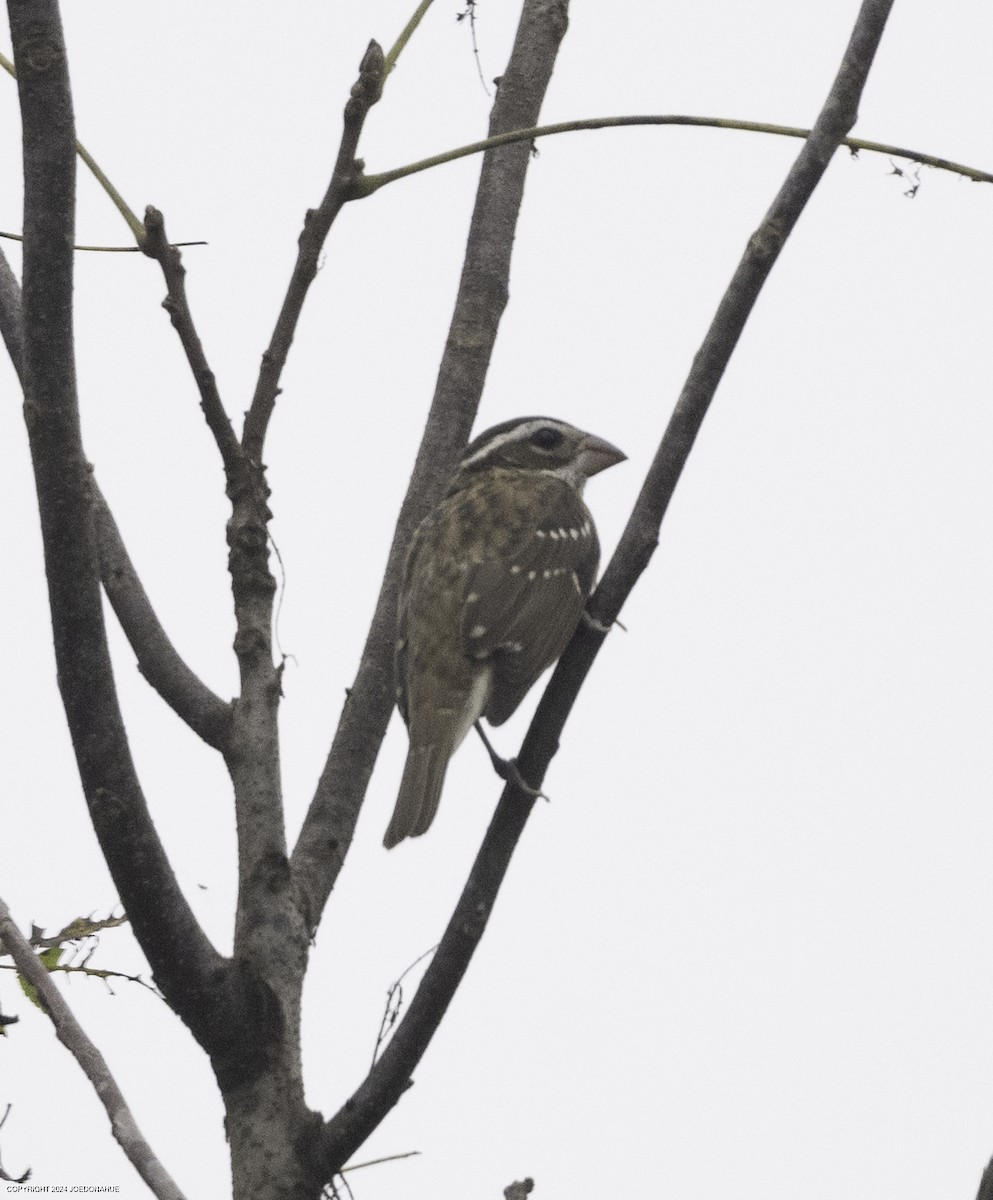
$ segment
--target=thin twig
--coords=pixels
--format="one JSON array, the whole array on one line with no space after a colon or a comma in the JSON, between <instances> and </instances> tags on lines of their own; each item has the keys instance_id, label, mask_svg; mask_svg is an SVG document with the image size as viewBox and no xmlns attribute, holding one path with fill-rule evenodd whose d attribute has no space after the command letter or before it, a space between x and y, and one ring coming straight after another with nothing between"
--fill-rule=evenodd
<instances>
[{"instance_id":1,"label":"thin twig","mask_svg":"<svg viewBox=\"0 0 993 1200\"><path fill-rule=\"evenodd\" d=\"M393 1027L402 1008L402 999L403 995L402 982L411 971L421 962L436 951L437 944L424 952L408 966L390 986L387 993L387 999L384 1010L372 1057L372 1064L374 1064L388 1032Z\"/></svg>"},{"instance_id":2,"label":"thin twig","mask_svg":"<svg viewBox=\"0 0 993 1200\"><path fill-rule=\"evenodd\" d=\"M20 1176L12 1176L3 1168L2 1157L0 1157L0 1180L16 1184L24 1184L31 1176L31 1169L29 1168ZM2 1118L0 1118L0 1129L1 1131L12 1109L12 1105L8 1102ZM14 1017L13 1021L17 1021Z\"/></svg>"},{"instance_id":3,"label":"thin twig","mask_svg":"<svg viewBox=\"0 0 993 1200\"><path fill-rule=\"evenodd\" d=\"M563 122L508 132L438 154L389 171L364 175L357 185L358 192L363 196L371 194L387 184L449 162L503 145L571 132L616 128L650 126L685 126L762 133L805 140L811 133L810 129L768 123L683 115L637 115L586 119ZM993 174L937 156L884 143L845 136L838 144L856 152L863 150L899 157L964 176L976 182L993 183Z\"/></svg>"},{"instance_id":4,"label":"thin twig","mask_svg":"<svg viewBox=\"0 0 993 1200\"><path fill-rule=\"evenodd\" d=\"M472 49L479 79L484 91L487 96L491 95L490 90L485 80L480 57L476 33L476 6L477 0L466 0L466 7L465 11L457 14L456 20L460 22L467 18L470 28Z\"/></svg>"},{"instance_id":5,"label":"thin twig","mask_svg":"<svg viewBox=\"0 0 993 1200\"><path fill-rule=\"evenodd\" d=\"M143 225L124 200L118 191L90 154L78 140L74 140L76 152L87 166L123 217L134 235L137 245L133 249L140 249L144 240L145 230ZM17 75L14 64L0 52L0 66L16 79ZM90 247L76 247L82 249L90 249Z\"/></svg>"},{"instance_id":6,"label":"thin twig","mask_svg":"<svg viewBox=\"0 0 993 1200\"><path fill-rule=\"evenodd\" d=\"M620 544L591 603L597 623L607 629L650 558L669 499L731 353L773 263L841 141L855 121L859 100L893 0L863 0L854 30L826 103L762 224L753 236L700 350ZM329 1165L344 1161L399 1100L440 1023L483 934L512 855L535 801L510 782L505 788L456 909L402 1022L366 1079L325 1128L325 1152ZM544 693L517 760L524 776L536 786L541 784L573 702L606 635L592 623L582 622Z\"/></svg>"},{"instance_id":7,"label":"thin twig","mask_svg":"<svg viewBox=\"0 0 993 1200\"><path fill-rule=\"evenodd\" d=\"M229 479L237 467L240 451L236 435L221 401L214 374L210 368L192 317L185 289L185 270L180 253L166 238L163 217L160 211L149 205L145 214L145 237L141 247L144 253L159 262L167 287L167 297L163 304L178 334L199 391L202 410L220 452Z\"/></svg>"},{"instance_id":8,"label":"thin twig","mask_svg":"<svg viewBox=\"0 0 993 1200\"><path fill-rule=\"evenodd\" d=\"M116 246L76 244L72 248L77 251L83 251L107 253L136 253L143 252L143 247L138 245L128 246ZM172 247L180 248L209 245L205 240L171 243ZM4 231L0 231L0 238L17 241L23 241L23 235Z\"/></svg>"},{"instance_id":9,"label":"thin twig","mask_svg":"<svg viewBox=\"0 0 993 1200\"><path fill-rule=\"evenodd\" d=\"M433 0L422 0L392 47L385 57L384 62L384 77L390 74L395 67L399 56L433 2Z\"/></svg>"},{"instance_id":10,"label":"thin twig","mask_svg":"<svg viewBox=\"0 0 993 1200\"><path fill-rule=\"evenodd\" d=\"M90 967L84 964L63 964L59 963L44 968L50 973L78 974L107 981L111 979L115 979L138 984L160 999L164 999L158 990L139 976L129 974L111 969ZM0 963L0 970L21 972L16 965Z\"/></svg>"},{"instance_id":11,"label":"thin twig","mask_svg":"<svg viewBox=\"0 0 993 1200\"><path fill-rule=\"evenodd\" d=\"M397 1161L421 1155L421 1151L410 1151L385 1156L346 1166L338 1173L342 1175L373 1166L393 1161Z\"/></svg>"},{"instance_id":12,"label":"thin twig","mask_svg":"<svg viewBox=\"0 0 993 1200\"><path fill-rule=\"evenodd\" d=\"M155 1196L162 1200L184 1200L183 1194L162 1165L143 1136L103 1056L78 1023L50 975L16 925L5 903L0 898L0 937L13 958L19 972L35 990L41 1004L53 1023L58 1038L74 1057L94 1088L110 1119L113 1135L132 1164Z\"/></svg>"},{"instance_id":13,"label":"thin twig","mask_svg":"<svg viewBox=\"0 0 993 1200\"><path fill-rule=\"evenodd\" d=\"M337 158L325 196L317 209L308 211L299 240L298 254L286 295L268 347L264 354L256 388L244 425L242 445L251 462L261 463L264 440L279 391L279 382L309 288L316 276L320 253L332 224L344 204L355 196L362 169L356 158L359 140L369 110L381 97L386 68L382 48L372 40L360 64L359 75L344 110L343 130Z\"/></svg>"}]
</instances>

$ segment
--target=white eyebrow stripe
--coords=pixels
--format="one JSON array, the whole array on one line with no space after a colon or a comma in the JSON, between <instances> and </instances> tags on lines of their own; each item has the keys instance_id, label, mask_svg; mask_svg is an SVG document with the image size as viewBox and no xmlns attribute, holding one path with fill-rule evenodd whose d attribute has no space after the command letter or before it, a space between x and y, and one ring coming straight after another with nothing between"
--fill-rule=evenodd
<instances>
[{"instance_id":1,"label":"white eyebrow stripe","mask_svg":"<svg viewBox=\"0 0 993 1200\"><path fill-rule=\"evenodd\" d=\"M460 464L460 470L465 468L488 457L491 453L510 442L527 440L528 437L539 429L545 427L552 427L565 431L568 427L562 422L552 419L538 418L523 423L490 439L473 454L467 458L463 458Z\"/></svg>"}]
</instances>

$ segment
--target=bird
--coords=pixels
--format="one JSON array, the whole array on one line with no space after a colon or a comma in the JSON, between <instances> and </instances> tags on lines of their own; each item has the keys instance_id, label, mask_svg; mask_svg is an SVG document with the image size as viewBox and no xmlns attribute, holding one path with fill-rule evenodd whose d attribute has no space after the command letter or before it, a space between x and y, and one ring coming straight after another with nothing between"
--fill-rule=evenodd
<instances>
[{"instance_id":1,"label":"bird","mask_svg":"<svg viewBox=\"0 0 993 1200\"><path fill-rule=\"evenodd\" d=\"M409 745L395 808L384 838L386 849L426 832L436 815L449 759L482 716L494 727L510 718L538 677L560 657L582 616L597 573L600 549L593 518L582 497L588 478L626 459L626 455L608 442L555 418L530 416L508 420L483 432L468 444L440 502L418 525L410 542L399 592L394 663L397 704L408 729Z\"/></svg>"}]
</instances>

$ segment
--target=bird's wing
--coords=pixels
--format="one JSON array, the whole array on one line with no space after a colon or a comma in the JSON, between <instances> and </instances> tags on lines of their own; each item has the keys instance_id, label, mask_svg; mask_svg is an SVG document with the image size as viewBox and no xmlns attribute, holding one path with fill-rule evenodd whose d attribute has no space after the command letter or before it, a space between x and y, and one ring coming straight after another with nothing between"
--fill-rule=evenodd
<instances>
[{"instance_id":1,"label":"bird's wing","mask_svg":"<svg viewBox=\"0 0 993 1200\"><path fill-rule=\"evenodd\" d=\"M587 508L571 488L563 488L553 507L546 508L538 525L525 528L505 553L472 566L466 578L461 636L464 650L472 658L492 661L492 693L485 714L492 724L500 724L511 715L540 674L560 656L575 629L596 575L600 546Z\"/></svg>"}]
</instances>

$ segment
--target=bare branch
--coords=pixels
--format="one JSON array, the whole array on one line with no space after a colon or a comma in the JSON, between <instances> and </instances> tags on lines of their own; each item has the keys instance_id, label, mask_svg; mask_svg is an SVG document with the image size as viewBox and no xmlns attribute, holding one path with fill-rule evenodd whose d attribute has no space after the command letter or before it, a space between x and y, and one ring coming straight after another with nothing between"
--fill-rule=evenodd
<instances>
[{"instance_id":1,"label":"bare branch","mask_svg":"<svg viewBox=\"0 0 993 1200\"><path fill-rule=\"evenodd\" d=\"M223 753L230 735L231 707L202 682L176 651L158 618L131 561L107 502L93 479L93 515L102 582L116 616L137 658L139 670L148 682L187 725L209 745Z\"/></svg>"},{"instance_id":2,"label":"bare branch","mask_svg":"<svg viewBox=\"0 0 993 1200\"><path fill-rule=\"evenodd\" d=\"M858 103L894 0L864 0L835 82L814 126L763 221L750 240L694 361L622 538L592 601L591 612L603 627L611 625L654 550L660 525L711 401L760 292L785 243L843 139L857 119ZM603 634L591 631L602 642Z\"/></svg>"},{"instance_id":3,"label":"bare branch","mask_svg":"<svg viewBox=\"0 0 993 1200\"><path fill-rule=\"evenodd\" d=\"M217 993L226 1001L224 963L198 924L177 883L147 809L133 763L115 689L102 612L98 563L92 523L90 474L82 447L75 382L71 308L75 149L72 108L62 31L55 0L10 0L9 9L24 133L25 215L22 372L26 420L37 489L59 685L86 800L101 847L143 950L170 1005L214 1048L224 1035L217 1021Z\"/></svg>"},{"instance_id":4,"label":"bare branch","mask_svg":"<svg viewBox=\"0 0 993 1200\"><path fill-rule=\"evenodd\" d=\"M110 1119L113 1135L132 1164L155 1196L162 1200L185 1200L182 1193L146 1142L105 1060L78 1023L50 975L16 925L5 903L0 898L0 939L13 958L18 971L34 989L42 1006L53 1022L57 1036L74 1057L94 1088Z\"/></svg>"},{"instance_id":5,"label":"bare branch","mask_svg":"<svg viewBox=\"0 0 993 1200\"><path fill-rule=\"evenodd\" d=\"M540 138L572 132L617 128L653 126L683 126L763 133L778 136L806 139L812 134L810 129L770 123L687 115L634 115L582 119L516 130L455 148L389 171L364 175L357 185L357 190L363 196L371 194L388 184L438 166L500 146L534 141ZM898 157L961 175L976 182L993 183L993 174L934 155L881 142L845 137L838 143L854 152L863 150Z\"/></svg>"},{"instance_id":6,"label":"bare branch","mask_svg":"<svg viewBox=\"0 0 993 1200\"><path fill-rule=\"evenodd\" d=\"M727 362L768 273L839 144L856 120L858 103L893 0L864 0L837 76L816 123L763 222L752 238L705 338L620 543L591 602L592 621L583 621L548 683L517 760L524 775L535 787L541 784L573 702L610 625L651 556L666 507ZM404 1093L466 970L486 926L509 862L535 801L510 782L506 786L452 918L406 1014L384 1052L359 1088L325 1127L325 1162L336 1166L358 1147Z\"/></svg>"},{"instance_id":7,"label":"bare branch","mask_svg":"<svg viewBox=\"0 0 993 1200\"><path fill-rule=\"evenodd\" d=\"M145 212L145 237L140 246L144 253L159 262L167 285L167 297L163 304L179 336L200 394L202 410L220 452L229 481L240 456L238 441L218 393L215 376L208 363L190 311L185 288L185 270L179 250L168 242L165 233L163 215L150 205Z\"/></svg>"},{"instance_id":8,"label":"bare branch","mask_svg":"<svg viewBox=\"0 0 993 1200\"><path fill-rule=\"evenodd\" d=\"M356 158L359 140L368 112L381 96L386 69L383 53L377 42L371 41L361 63L359 77L345 106L343 131L337 158L328 188L319 208L307 212L300 237L298 254L288 289L268 348L264 354L257 386L245 421L242 445L252 462L261 463L264 441L279 390L279 382L308 290L316 275L319 256L331 226L344 204L355 195L356 184L361 175L361 164Z\"/></svg>"},{"instance_id":9,"label":"bare branch","mask_svg":"<svg viewBox=\"0 0 993 1200\"><path fill-rule=\"evenodd\" d=\"M482 166L459 289L428 419L408 491L399 516L378 601L353 687L350 691L318 786L293 855L293 869L311 927L315 928L345 858L394 701L392 658L396 623L396 600L402 563L414 528L435 502L467 439L476 415L499 324L508 296L511 253L530 157L529 147L519 145L488 152ZM559 46L567 28L568 0L526 0L512 52L491 112L490 134L531 125L537 120Z\"/></svg>"}]
</instances>

